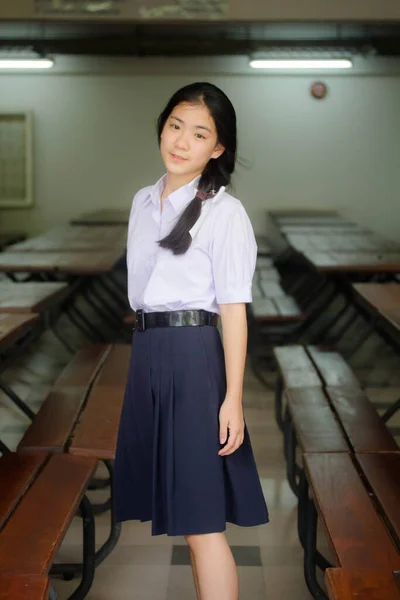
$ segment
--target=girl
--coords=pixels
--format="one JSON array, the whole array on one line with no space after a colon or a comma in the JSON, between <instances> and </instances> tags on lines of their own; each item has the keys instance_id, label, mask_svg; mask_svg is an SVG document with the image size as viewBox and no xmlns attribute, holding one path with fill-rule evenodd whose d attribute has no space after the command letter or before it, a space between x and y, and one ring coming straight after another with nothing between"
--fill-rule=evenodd
<instances>
[{"instance_id":1,"label":"girl","mask_svg":"<svg viewBox=\"0 0 400 600\"><path fill-rule=\"evenodd\" d=\"M221 90L208 83L194 83L176 91L158 119L158 140L166 173L154 186L141 189L134 198L129 221L127 252L129 303L136 312L136 323L124 404L121 416L115 462L115 505L118 521L137 519L152 522L152 534L183 535L189 545L197 597L202 600L238 600L238 582L236 566L225 536L226 521L245 527L268 523L268 515L242 410L242 393L247 341L246 303L250 302L257 248L251 223L241 202L224 191L236 166L236 116L231 102ZM223 345L216 324L219 315L222 323Z\"/></svg>"}]
</instances>

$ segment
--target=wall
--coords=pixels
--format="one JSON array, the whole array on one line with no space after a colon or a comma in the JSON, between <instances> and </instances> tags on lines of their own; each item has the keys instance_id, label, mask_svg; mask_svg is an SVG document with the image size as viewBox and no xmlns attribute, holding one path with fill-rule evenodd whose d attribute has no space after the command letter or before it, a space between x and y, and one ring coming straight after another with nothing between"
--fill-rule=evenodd
<instances>
[{"instance_id":1,"label":"wall","mask_svg":"<svg viewBox=\"0 0 400 600\"><path fill-rule=\"evenodd\" d=\"M155 120L169 95L178 87L196 79L209 79L227 92L236 107L239 125L239 152L247 167L238 167L234 191L244 202L257 232L263 232L265 210L278 207L334 207L346 215L391 237L396 237L400 228L400 116L400 76L396 73L384 75L326 76L320 77L329 85L329 95L325 101L314 101L309 94L309 85L316 78L309 75L277 76L217 73L210 67L208 77L204 68L198 72L188 64L166 74L170 61L164 60L152 72L144 67L130 72L104 71L73 73L0 75L0 109L31 109L34 114L34 189L35 203L32 209L0 211L1 230L28 230L31 235L59 224L84 211L104 207L129 206L136 189L155 181L162 172L155 136Z\"/></svg>"}]
</instances>

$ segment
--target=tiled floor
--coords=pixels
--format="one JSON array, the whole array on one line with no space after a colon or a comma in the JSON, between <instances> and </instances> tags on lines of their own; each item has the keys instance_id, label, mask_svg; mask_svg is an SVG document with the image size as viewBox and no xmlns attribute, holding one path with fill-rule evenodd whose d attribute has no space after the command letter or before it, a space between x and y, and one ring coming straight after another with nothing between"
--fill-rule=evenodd
<instances>
[{"instance_id":1,"label":"tiled floor","mask_svg":"<svg viewBox=\"0 0 400 600\"><path fill-rule=\"evenodd\" d=\"M301 551L296 532L296 500L286 481L282 449L282 436L275 423L273 411L273 392L262 386L247 369L245 381L245 414L271 519L268 525L247 529L228 525L227 536L237 561L240 579L240 599L245 600L260 600L266 598L273 600L305 600L311 598L304 582ZM128 522L123 524L120 540L115 550L97 570L93 586L87 598L93 600L195 600L187 550L183 538L151 537L149 523ZM6 376L23 398L36 410L62 367L68 360L68 354L50 334L46 334L12 370L7 371ZM2 395L0 399L0 438L14 450L29 421ZM81 555L81 521L76 517L59 552L59 560L79 560ZM96 517L96 541L98 547L107 538L109 513ZM392 387L381 390L376 388L369 390L375 400L385 402L393 400L400 395L399 389ZM68 582L56 580L54 584L61 600L65 599L76 586L76 581ZM90 492L92 499L102 499L105 491ZM322 534L319 542L325 546Z\"/></svg>"}]
</instances>

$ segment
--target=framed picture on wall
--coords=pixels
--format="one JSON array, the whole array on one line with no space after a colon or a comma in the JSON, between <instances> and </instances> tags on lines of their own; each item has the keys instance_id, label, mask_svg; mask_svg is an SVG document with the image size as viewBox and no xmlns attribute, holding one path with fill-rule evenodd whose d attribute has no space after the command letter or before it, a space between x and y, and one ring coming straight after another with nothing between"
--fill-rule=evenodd
<instances>
[{"instance_id":1,"label":"framed picture on wall","mask_svg":"<svg viewBox=\"0 0 400 600\"><path fill-rule=\"evenodd\" d=\"M32 191L33 185L33 171L32 167L33 149L32 112L10 111L0 111L0 208L20 208L32 206L33 200Z\"/></svg>"}]
</instances>

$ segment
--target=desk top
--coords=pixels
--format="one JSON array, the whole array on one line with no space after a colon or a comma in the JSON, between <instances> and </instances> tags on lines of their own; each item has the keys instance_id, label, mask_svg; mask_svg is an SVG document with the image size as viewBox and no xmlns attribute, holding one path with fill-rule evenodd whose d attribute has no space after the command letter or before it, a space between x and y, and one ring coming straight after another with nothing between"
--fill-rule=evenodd
<instances>
[{"instance_id":1,"label":"desk top","mask_svg":"<svg viewBox=\"0 0 400 600\"><path fill-rule=\"evenodd\" d=\"M128 224L129 220L130 209L102 209L96 211L85 213L71 220L71 224L76 225L100 226L109 225Z\"/></svg>"},{"instance_id":2,"label":"desk top","mask_svg":"<svg viewBox=\"0 0 400 600\"><path fill-rule=\"evenodd\" d=\"M49 273L58 272L73 275L95 275L110 272L118 261L123 255L120 249L116 249L106 252L93 252L89 253L67 252L58 253L48 252L6 252L0 253L0 272L38 272Z\"/></svg>"},{"instance_id":3,"label":"desk top","mask_svg":"<svg viewBox=\"0 0 400 600\"><path fill-rule=\"evenodd\" d=\"M320 272L333 273L360 272L367 273L400 273L400 252L342 252L338 251L330 252L322 252L305 250L303 254L308 261Z\"/></svg>"},{"instance_id":4,"label":"desk top","mask_svg":"<svg viewBox=\"0 0 400 600\"><path fill-rule=\"evenodd\" d=\"M31 238L19 243L9 246L8 251L13 252L88 252L108 251L117 248L123 250L126 245L127 227L118 225L107 228L103 227L91 227L66 225L61 227L50 230L42 235Z\"/></svg>"},{"instance_id":5,"label":"desk top","mask_svg":"<svg viewBox=\"0 0 400 600\"><path fill-rule=\"evenodd\" d=\"M400 253L400 246L394 242L369 232L362 234L358 233L354 234L351 233L337 232L330 230L329 232L317 234L294 233L287 233L286 238L291 246L300 252L332 252L339 251L366 253L376 252L393 253Z\"/></svg>"},{"instance_id":6,"label":"desk top","mask_svg":"<svg viewBox=\"0 0 400 600\"><path fill-rule=\"evenodd\" d=\"M23 333L27 330L39 319L37 314L24 315L10 314L0 314L0 345L8 343L19 337Z\"/></svg>"},{"instance_id":7,"label":"desk top","mask_svg":"<svg viewBox=\"0 0 400 600\"><path fill-rule=\"evenodd\" d=\"M29 283L0 282L0 313L39 313L60 300L64 296L68 289L68 284L60 282L52 283L45 282Z\"/></svg>"},{"instance_id":8,"label":"desk top","mask_svg":"<svg viewBox=\"0 0 400 600\"><path fill-rule=\"evenodd\" d=\"M400 306L400 283L357 283L353 285L354 290L367 302L369 306L378 311L389 310L397 310Z\"/></svg>"},{"instance_id":9,"label":"desk top","mask_svg":"<svg viewBox=\"0 0 400 600\"><path fill-rule=\"evenodd\" d=\"M353 288L358 295L368 307L376 311L395 329L400 332L400 283L394 283L378 284L376 283L362 283L358 284L353 284Z\"/></svg>"}]
</instances>

